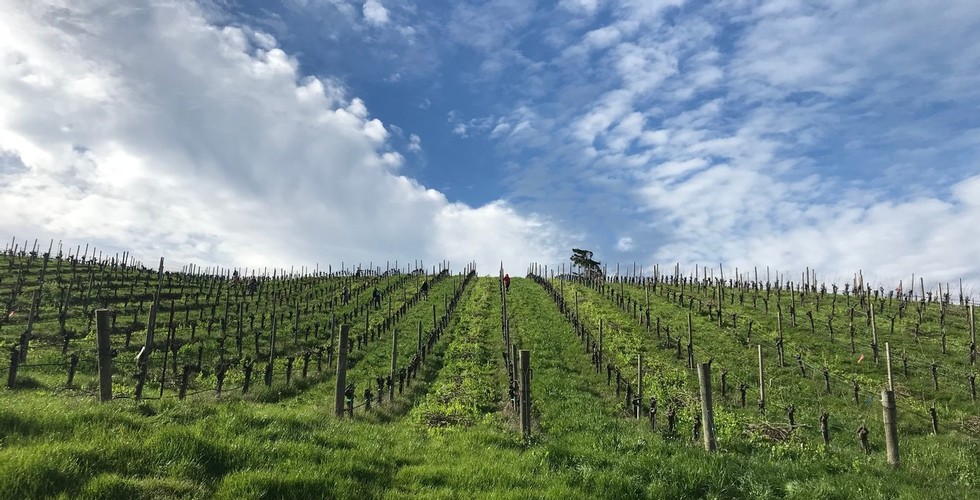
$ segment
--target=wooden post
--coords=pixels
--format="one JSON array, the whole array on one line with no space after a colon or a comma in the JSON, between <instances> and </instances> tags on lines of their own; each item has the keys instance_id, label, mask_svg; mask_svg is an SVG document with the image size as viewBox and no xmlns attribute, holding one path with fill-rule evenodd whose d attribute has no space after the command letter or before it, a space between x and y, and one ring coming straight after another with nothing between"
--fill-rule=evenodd
<instances>
[{"instance_id":1,"label":"wooden post","mask_svg":"<svg viewBox=\"0 0 980 500\"><path fill-rule=\"evenodd\" d=\"M74 378L76 371L78 363L79 358L77 353L72 353L70 360L68 375L68 379L66 385L68 387L72 387L74 383Z\"/></svg>"},{"instance_id":2,"label":"wooden post","mask_svg":"<svg viewBox=\"0 0 980 500\"><path fill-rule=\"evenodd\" d=\"M889 465L896 468L900 465L898 436L897 427L897 414L894 396L894 392L886 389L882 391L883 421L885 433L886 449L887 458Z\"/></svg>"},{"instance_id":3,"label":"wooden post","mask_svg":"<svg viewBox=\"0 0 980 500\"><path fill-rule=\"evenodd\" d=\"M757 345L758 355L758 367L759 389L759 408L763 413L765 410L765 385L764 376L763 353L761 344Z\"/></svg>"},{"instance_id":4,"label":"wooden post","mask_svg":"<svg viewBox=\"0 0 980 500\"><path fill-rule=\"evenodd\" d=\"M529 362L530 354L528 350L520 350L519 357L521 382L520 387L520 425L523 437L526 442L531 438L531 429L530 408L531 404L530 395L530 369Z\"/></svg>"},{"instance_id":5,"label":"wooden post","mask_svg":"<svg viewBox=\"0 0 980 500\"><path fill-rule=\"evenodd\" d=\"M870 323L872 335L872 349L875 363L878 364L879 361L878 356L878 341L876 323L874 311L875 308L873 300L869 296Z\"/></svg>"},{"instance_id":6,"label":"wooden post","mask_svg":"<svg viewBox=\"0 0 980 500\"><path fill-rule=\"evenodd\" d=\"M604 339L604 335L603 320L604 319L600 318L599 325L599 342L598 347L597 360L596 371L598 372L599 368L602 364L602 358Z\"/></svg>"},{"instance_id":7,"label":"wooden post","mask_svg":"<svg viewBox=\"0 0 980 500\"><path fill-rule=\"evenodd\" d=\"M398 354L397 349L398 333L397 328L394 328L392 336L392 347L390 371L390 380L394 380L397 375L397 356ZM389 384L388 388L389 390L389 401L393 400L394 396L394 384ZM381 395L379 391L379 399Z\"/></svg>"},{"instance_id":8,"label":"wooden post","mask_svg":"<svg viewBox=\"0 0 980 500\"><path fill-rule=\"evenodd\" d=\"M269 359L266 366L265 379L264 379L266 386L271 386L273 380L275 359L276 355L277 326L278 322L278 317L276 314L276 307L278 300L277 294L272 294L273 300L272 319L270 341L270 350Z\"/></svg>"},{"instance_id":9,"label":"wooden post","mask_svg":"<svg viewBox=\"0 0 980 500\"><path fill-rule=\"evenodd\" d=\"M687 349L688 365L689 369L695 369L694 355L693 350L693 336L692 315L690 311L688 311L687 316L687 324L688 342Z\"/></svg>"},{"instance_id":10,"label":"wooden post","mask_svg":"<svg viewBox=\"0 0 980 500\"><path fill-rule=\"evenodd\" d=\"M885 342L886 357L887 379L887 387L889 391L894 391L893 378L892 365L891 360L890 347L889 342Z\"/></svg>"},{"instance_id":11,"label":"wooden post","mask_svg":"<svg viewBox=\"0 0 980 500\"><path fill-rule=\"evenodd\" d=\"M339 343L338 359L335 389L335 414L338 418L342 418L344 414L344 404L346 384L346 377L349 339L349 324L341 324Z\"/></svg>"},{"instance_id":12,"label":"wooden post","mask_svg":"<svg viewBox=\"0 0 980 500\"><path fill-rule=\"evenodd\" d=\"M25 333L21 336L20 355L20 363L26 363L29 346L29 342L33 334L33 327L39 306L41 289L37 288L33 293L27 321L27 327Z\"/></svg>"},{"instance_id":13,"label":"wooden post","mask_svg":"<svg viewBox=\"0 0 980 500\"><path fill-rule=\"evenodd\" d=\"M112 375L110 335L110 311L106 309L100 309L96 311L97 335L98 369L99 374L100 402L110 401L112 398Z\"/></svg>"},{"instance_id":14,"label":"wooden post","mask_svg":"<svg viewBox=\"0 0 980 500\"><path fill-rule=\"evenodd\" d=\"M520 375L519 352L517 344L512 344L511 361L512 359L512 379L517 383L520 379Z\"/></svg>"},{"instance_id":15,"label":"wooden post","mask_svg":"<svg viewBox=\"0 0 980 500\"><path fill-rule=\"evenodd\" d=\"M823 412L819 419L821 433L825 447L828 447L830 443L829 425L828 424L829 415L827 412Z\"/></svg>"},{"instance_id":16,"label":"wooden post","mask_svg":"<svg viewBox=\"0 0 980 500\"><path fill-rule=\"evenodd\" d=\"M643 390L643 358L642 353L638 353L637 358L637 393L636 395L640 403L637 406L635 414L635 418L640 419L642 412Z\"/></svg>"},{"instance_id":17,"label":"wooden post","mask_svg":"<svg viewBox=\"0 0 980 500\"><path fill-rule=\"evenodd\" d=\"M783 352L782 348L783 340L782 317L781 318L781 307L777 307L777 344L778 352L777 350L779 366L784 367Z\"/></svg>"},{"instance_id":18,"label":"wooden post","mask_svg":"<svg viewBox=\"0 0 980 500\"><path fill-rule=\"evenodd\" d=\"M181 400L185 399L191 369L191 365L184 364L183 368L180 385L178 395L178 399Z\"/></svg>"},{"instance_id":19,"label":"wooden post","mask_svg":"<svg viewBox=\"0 0 980 500\"><path fill-rule=\"evenodd\" d=\"M713 412L711 388L710 375L710 363L700 363L698 366L702 419L702 432L705 450L711 452L716 450L715 432L713 420Z\"/></svg>"},{"instance_id":20,"label":"wooden post","mask_svg":"<svg viewBox=\"0 0 980 500\"><path fill-rule=\"evenodd\" d=\"M155 293L153 302L150 309L145 339L143 348L140 352L140 356L141 360L149 359L150 354L152 353L156 322L156 317L158 312L161 292L163 283L163 276L164 258L161 256L159 267L157 281L157 288Z\"/></svg>"},{"instance_id":21,"label":"wooden post","mask_svg":"<svg viewBox=\"0 0 980 500\"><path fill-rule=\"evenodd\" d=\"M976 344L976 330L974 318L974 305L970 304L968 311L968 316L970 339L970 343L975 346Z\"/></svg>"},{"instance_id":22,"label":"wooden post","mask_svg":"<svg viewBox=\"0 0 980 500\"><path fill-rule=\"evenodd\" d=\"M15 388L16 384L17 373L18 365L20 357L18 348L15 347L10 350L10 355L9 359L10 363L8 373L7 387L11 389Z\"/></svg>"}]
</instances>

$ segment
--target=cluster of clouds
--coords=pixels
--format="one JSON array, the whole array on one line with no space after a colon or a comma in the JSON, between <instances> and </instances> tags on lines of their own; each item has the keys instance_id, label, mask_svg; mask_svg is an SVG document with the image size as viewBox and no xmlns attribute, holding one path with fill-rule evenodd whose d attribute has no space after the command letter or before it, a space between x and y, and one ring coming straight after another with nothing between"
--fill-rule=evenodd
<instances>
[{"instance_id":1,"label":"cluster of clouds","mask_svg":"<svg viewBox=\"0 0 980 500\"><path fill-rule=\"evenodd\" d=\"M980 239L971 236L980 214L980 72L980 5L970 0L944 1L942 8L915 0L725 0L707 3L682 0L457 1L449 11L430 10L422 3L375 0L284 0L316 21L323 51L372 51L392 60L377 76L391 86L430 78L442 99L470 94L443 86L453 82L487 97L449 111L446 132L454 141L488 140L505 160L501 198L480 207L457 202L405 175L406 156L422 155L435 138L380 121L344 82L328 74L311 75L278 42L292 30L279 19L229 17L220 3L173 0L125 3L0 0L0 190L0 233L88 242L188 262L251 266L401 260L476 262L491 273L501 260L512 265L564 262L571 246L590 248L604 261L739 267L769 266L796 277L807 266L825 280L846 281L860 269L869 281L889 287L915 273L929 280L980 283ZM347 44L358 36L378 42L368 48ZM427 109L434 103L427 97L410 107Z\"/></svg>"},{"instance_id":2,"label":"cluster of clouds","mask_svg":"<svg viewBox=\"0 0 980 500\"><path fill-rule=\"evenodd\" d=\"M0 233L96 244L111 250L127 250L150 262L161 254L176 262L232 266L279 266L421 260L431 263L445 259L459 266L475 260L484 272L493 272L501 261L521 267L527 259L554 260L559 236L542 217L519 212L502 200L475 208L456 202L400 173L405 158L390 146L390 127L370 115L367 105L335 79L305 75L295 57L283 52L272 35L243 25L223 25L214 21L200 4L182 1L117 2L109 0L74 2L3 0L0 45L0 137ZM364 20L379 25L387 22L387 11L379 1L363 3ZM410 135L409 151L421 150L421 137Z\"/></svg>"},{"instance_id":3,"label":"cluster of clouds","mask_svg":"<svg viewBox=\"0 0 980 500\"><path fill-rule=\"evenodd\" d=\"M564 0L554 7L526 2L517 22L544 37L533 60L512 57L505 73L525 85L505 88L513 106L486 117L453 117L457 122L481 124L487 135L531 161L515 174L512 190L538 211L569 214L584 228L600 258L687 266L724 263L727 269L768 266L798 277L805 267L816 268L822 279L844 281L860 270L871 281L889 287L915 273L931 280L980 282L980 239L970 236L980 194L980 108L980 4L964 0L944 2L942 8L913 0L812 2L803 0L734 0L717 2ZM509 36L510 25L485 24L487 32L473 34L475 40L499 40L498 46L479 45L487 53L482 75L492 79L501 55L528 44L527 38ZM495 0L481 4L485 13L516 2Z\"/></svg>"}]
</instances>

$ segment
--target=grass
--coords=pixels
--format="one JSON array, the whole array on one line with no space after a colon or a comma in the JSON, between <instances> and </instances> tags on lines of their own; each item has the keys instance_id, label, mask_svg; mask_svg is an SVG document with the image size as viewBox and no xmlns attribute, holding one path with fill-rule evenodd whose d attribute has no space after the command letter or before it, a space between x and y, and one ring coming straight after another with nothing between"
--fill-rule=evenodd
<instances>
[{"instance_id":1,"label":"grass","mask_svg":"<svg viewBox=\"0 0 980 500\"><path fill-rule=\"evenodd\" d=\"M645 354L645 392L662 401L659 429L652 431L648 420L628 418L604 372L596 374L582 343L544 288L531 280L514 278L507 298L512 336L520 348L531 350L533 430L531 442L523 443L505 395L507 379L503 366L498 280L482 277L466 287L441 339L433 347L415 383L398 399L351 418L334 418L331 368L299 381L299 359L289 387L282 380L285 361L277 361L276 383L266 389L257 363L251 395L201 393L182 401L175 399L94 401L94 367L81 364L74 388L65 388L63 366L38 366L26 369L16 390L0 389L0 498L861 498L970 498L980 491L980 445L961 430L945 429L937 436L901 411L902 467L894 471L883 462L878 405L854 406L843 383L825 396L819 376L799 377L791 355L786 369L769 366L771 410L762 416L753 406L754 342L763 342L771 359L774 324L759 302L727 305L739 315L739 327L721 326L705 312L692 314L697 360L715 357L716 424L721 451L708 455L690 435L697 407L696 378L671 349L601 291L564 282L566 299L578 292L580 315L593 333L602 318L606 355L632 380L636 353ZM843 341L813 338L806 323L784 328L784 334L816 367L827 363L840 377L858 377L871 393L881 368L850 363ZM453 293L456 277L433 283L429 300L407 309L391 326L398 330L398 364L407 363L416 350L418 321L428 334L434 302L443 314L442 295ZM933 394L928 376L918 370L905 384L910 395L899 404L938 405L950 420L977 413L961 395ZM355 355L350 375L360 389L390 368L391 336L388 332ZM61 355L53 306L43 306L30 363L59 362ZM782 405L796 403L802 428L789 439L777 442L745 431L750 424L783 422ZM651 311L675 336L686 332L687 312L663 287L651 299ZM936 304L926 306L919 344L895 339L918 362L939 355L933 323L938 314ZM315 302L335 297L339 283L307 281L293 286L288 280L274 285L303 310L305 293ZM836 425L830 449L821 444L812 419L819 410L829 410ZM860 453L852 428L865 420L874 432L872 455ZM135 273L114 278L120 294L131 288L153 290L153 280ZM677 433L664 433L664 414L671 403L679 409ZM0 279L0 296L7 294L24 264L20 261ZM749 409L738 406L735 387L740 379L750 384ZM326 323L329 312L312 306L300 324ZM217 328L204 344L206 365L217 359ZM202 279L182 303L204 299L211 284ZM10 345L23 323L19 320L4 325L0 335ZM729 398L718 395L719 369L729 369ZM132 391L131 375L122 367L116 378L120 392ZM88 334L72 340L72 348L84 355L93 339ZM214 373L196 376L196 388L213 388ZM624 286L627 296L645 305L644 289ZM324 346L330 337L311 335L308 346L298 341L297 348ZM250 302L256 313L272 312L267 297ZM287 348L293 348L288 307L283 321ZM947 328L963 329L963 317L951 312ZM684 294L707 302L714 291L706 289ZM754 319L753 341L744 339L746 319ZM962 354L962 346L955 346L946 365L964 369L951 358ZM353 331L363 330L363 316L351 317ZM241 383L239 370L226 381L226 387ZM196 357L196 350L181 355L180 365ZM37 277L37 262L22 275ZM115 359L124 368L128 350ZM396 286L415 283L403 276ZM88 279L88 267L77 275Z\"/></svg>"}]
</instances>

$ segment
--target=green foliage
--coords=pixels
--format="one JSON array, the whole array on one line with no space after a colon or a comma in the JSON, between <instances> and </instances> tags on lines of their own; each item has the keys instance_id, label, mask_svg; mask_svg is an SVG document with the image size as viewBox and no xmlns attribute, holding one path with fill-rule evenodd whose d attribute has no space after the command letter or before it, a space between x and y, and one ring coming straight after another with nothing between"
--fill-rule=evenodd
<instances>
[{"instance_id":1,"label":"green foliage","mask_svg":"<svg viewBox=\"0 0 980 500\"><path fill-rule=\"evenodd\" d=\"M600 262L593 259L593 252L588 250L573 248L572 251L572 255L570 258L572 265L578 268L581 275L592 277L599 276L602 274Z\"/></svg>"}]
</instances>

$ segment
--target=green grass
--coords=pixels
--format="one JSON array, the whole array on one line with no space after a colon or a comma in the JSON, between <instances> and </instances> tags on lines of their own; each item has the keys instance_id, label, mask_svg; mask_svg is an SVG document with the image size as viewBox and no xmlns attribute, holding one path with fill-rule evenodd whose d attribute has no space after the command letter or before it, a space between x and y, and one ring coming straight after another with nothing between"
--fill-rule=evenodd
<instances>
[{"instance_id":1,"label":"green grass","mask_svg":"<svg viewBox=\"0 0 980 500\"><path fill-rule=\"evenodd\" d=\"M412 412L413 419L427 426L437 428L456 426L471 426L483 419L493 419L500 408L507 381L500 359L498 344L501 333L500 302L496 284L493 280L482 280L459 311L459 322L455 325L454 333L444 357L447 361L428 395Z\"/></svg>"},{"instance_id":2,"label":"green grass","mask_svg":"<svg viewBox=\"0 0 980 500\"><path fill-rule=\"evenodd\" d=\"M333 417L333 371L329 368L301 382L299 359L290 386L283 381L284 360L277 360L276 384L266 389L258 362L250 396L233 391L219 399L208 391L179 402L172 394L161 400L118 399L104 404L95 402L94 366L81 365L74 388L64 388L64 366L38 366L25 370L16 390L0 389L0 498L854 498L971 498L980 491L980 447L975 439L953 428L931 436L921 422L899 415L902 433L902 468L894 471L885 464L880 435L880 406L858 407L846 398L847 386L824 396L821 379L798 376L792 355L785 370L770 364L772 410L761 416L754 407L753 358L754 342L774 339L772 317L747 303L738 310L740 327L720 327L706 312L693 314L696 359L714 357L719 453L707 454L691 436L692 419L697 410L696 377L653 335L601 293L579 285L580 313L593 332L603 318L606 355L632 380L637 352L645 355L645 392L662 401L658 431L651 431L648 420L628 418L604 372L596 374L581 342L543 287L530 280L514 278L507 298L512 337L519 348L531 350L533 433L529 444L520 438L514 413L506 402L498 280L481 277L466 288L442 338L433 347L416 381L401 397L352 418ZM783 334L817 363L826 363L842 376L860 376L871 393L881 368L844 364L843 343L812 338L802 321ZM457 277L434 283L429 298L397 319L399 364L407 363L416 350L418 321L429 334L433 302L442 316L444 294L451 294ZM391 336L389 332L355 354L350 376L358 386L359 401L364 385L390 368ZM919 372L906 383L911 395L900 404L941 404L950 419L977 414L971 402L941 392L932 398L929 377ZM53 305L44 305L31 355L32 364L61 360ZM776 442L744 432L747 425L784 420L780 405L795 403L802 428L790 440ZM288 281L275 285L303 308L303 293L322 301L337 294L337 283L309 281L293 286ZM674 334L686 331L687 309L655 293L651 309ZM815 430L814 411L829 410L836 425L831 448L824 449ZM896 339L916 361L937 355L935 337L921 335L918 351ZM873 454L861 454L852 427L865 420L873 431ZM116 358L118 392L132 391L128 350ZM738 379L750 383L749 408L741 409L734 400ZM668 404L679 409L678 431L671 435L663 432ZM5 260L0 260L0 297L16 281ZM718 396L718 369L730 369L729 398ZM72 349L90 357L93 334L73 339ZM0 336L9 345L24 324L19 320L3 326ZM206 341L205 362L215 361L218 326ZM326 322L329 312L313 309L300 322ZM744 341L743 317L755 320L754 341ZM213 372L195 377L196 388L213 388ZM292 350L291 321L286 317L284 348ZM121 296L129 288L128 275L115 278ZM634 300L646 300L640 287L624 287ZM229 372L226 387L240 384L240 371ZM141 274L134 293L153 290ZM203 279L193 291L203 300L209 285ZM265 311L271 304L265 299L253 302L254 311ZM181 352L180 365L197 356L195 351ZM362 331L364 316L352 320L352 331ZM954 316L948 326L963 329L962 316ZM310 339L310 346L326 345L328 336ZM929 305L924 317L935 319L936 305ZM25 276L37 278L37 262ZM189 293L181 300L194 305L195 296ZM566 297L576 289L564 283ZM395 283L415 285L409 277ZM707 301L711 289L696 297Z\"/></svg>"}]
</instances>

